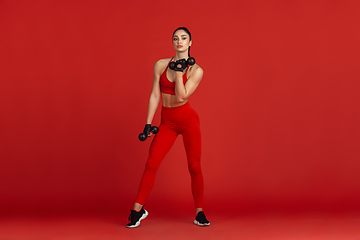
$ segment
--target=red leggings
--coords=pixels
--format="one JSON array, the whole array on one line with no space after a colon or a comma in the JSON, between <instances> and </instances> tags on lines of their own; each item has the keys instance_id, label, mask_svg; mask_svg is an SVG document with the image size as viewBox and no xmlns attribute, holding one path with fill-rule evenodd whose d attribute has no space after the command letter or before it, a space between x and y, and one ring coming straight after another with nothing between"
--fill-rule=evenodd
<instances>
[{"instance_id":1,"label":"red leggings","mask_svg":"<svg viewBox=\"0 0 360 240\"><path fill-rule=\"evenodd\" d=\"M191 177L191 182L192 192L196 208L202 208L203 204L203 191L204 185L200 162L201 154L201 138L199 120L197 113L190 107L189 102L179 107L172 108L162 107L161 116L161 123L159 127L159 131L152 142L150 148L149 155L142 178L136 202L143 205L154 184L156 174L161 162L172 146L178 134L182 134L188 162L188 167Z\"/></svg>"}]
</instances>

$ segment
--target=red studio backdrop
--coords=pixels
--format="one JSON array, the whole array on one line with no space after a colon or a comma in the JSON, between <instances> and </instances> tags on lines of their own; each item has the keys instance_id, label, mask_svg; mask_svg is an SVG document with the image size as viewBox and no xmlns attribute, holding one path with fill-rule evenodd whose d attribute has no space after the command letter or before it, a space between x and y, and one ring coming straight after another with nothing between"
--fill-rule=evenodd
<instances>
[{"instance_id":1,"label":"red studio backdrop","mask_svg":"<svg viewBox=\"0 0 360 240\"><path fill-rule=\"evenodd\" d=\"M137 138L145 124L154 64L157 59L175 56L170 34L179 26L188 26L193 38L192 55L204 70L203 80L189 101L200 117L202 134L202 164L205 183L205 208L222 211L232 206L241 211L254 210L300 211L313 210L360 211L360 126L359 96L360 64L360 1L229 1L85 1L19 1L2 0L0 4L0 207L2 213L12 214L59 213L65 212L86 213L111 213L128 212L134 202L147 157L151 139L141 143ZM147 200L148 209L169 206L193 211L190 181L181 135L159 168L155 185ZM160 107L152 124L160 125Z\"/></svg>"}]
</instances>

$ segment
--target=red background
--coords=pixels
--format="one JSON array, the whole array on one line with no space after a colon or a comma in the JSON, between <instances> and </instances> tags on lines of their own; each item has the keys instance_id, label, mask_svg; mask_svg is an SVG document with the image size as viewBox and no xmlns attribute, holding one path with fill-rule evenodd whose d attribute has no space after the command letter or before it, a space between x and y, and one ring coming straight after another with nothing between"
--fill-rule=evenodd
<instances>
[{"instance_id":1,"label":"red background","mask_svg":"<svg viewBox=\"0 0 360 240\"><path fill-rule=\"evenodd\" d=\"M174 56L171 40L172 31L179 26L187 26L193 34L192 54L204 71L204 79L189 101L200 117L203 140L202 164L205 181L205 204L208 209L226 210L234 206L240 210L360 210L360 161L359 93L360 33L360 1L198 1L12 1L0 1L0 158L0 205L2 213L127 212L132 207L146 160L150 141L141 142L136 138L145 124L148 100L152 83L152 69L156 59ZM180 136L159 169L155 186L147 201L148 207L159 208L172 205L176 208L193 210L190 183L182 141ZM153 123L158 126L161 117L158 111Z\"/></svg>"}]
</instances>

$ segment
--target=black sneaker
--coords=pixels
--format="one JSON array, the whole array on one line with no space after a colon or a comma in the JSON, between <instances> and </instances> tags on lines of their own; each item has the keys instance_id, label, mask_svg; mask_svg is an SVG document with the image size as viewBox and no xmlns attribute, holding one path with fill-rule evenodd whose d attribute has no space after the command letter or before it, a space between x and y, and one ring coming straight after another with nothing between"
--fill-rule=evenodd
<instances>
[{"instance_id":1,"label":"black sneaker","mask_svg":"<svg viewBox=\"0 0 360 240\"><path fill-rule=\"evenodd\" d=\"M129 218L128 217L129 223L127 225L128 228L134 228L139 226L140 225L140 221L144 219L148 216L148 212L142 207L142 209L138 212L134 211L136 210L131 210L131 212Z\"/></svg>"},{"instance_id":2,"label":"black sneaker","mask_svg":"<svg viewBox=\"0 0 360 240\"><path fill-rule=\"evenodd\" d=\"M200 211L197 215L195 221L194 219L194 224L198 225L199 226L209 226L210 224L211 223L207 220L205 215L204 212Z\"/></svg>"}]
</instances>

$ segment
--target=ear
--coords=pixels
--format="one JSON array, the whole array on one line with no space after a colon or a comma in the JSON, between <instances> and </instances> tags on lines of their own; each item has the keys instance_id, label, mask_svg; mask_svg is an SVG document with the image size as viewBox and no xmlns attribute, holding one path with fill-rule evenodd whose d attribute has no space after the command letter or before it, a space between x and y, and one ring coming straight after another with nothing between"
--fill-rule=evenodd
<instances>
[{"instance_id":1,"label":"ear","mask_svg":"<svg viewBox=\"0 0 360 240\"><path fill-rule=\"evenodd\" d=\"M190 47L192 44L192 40L190 40L189 45Z\"/></svg>"}]
</instances>

